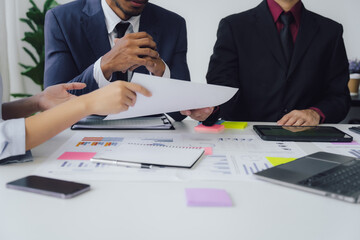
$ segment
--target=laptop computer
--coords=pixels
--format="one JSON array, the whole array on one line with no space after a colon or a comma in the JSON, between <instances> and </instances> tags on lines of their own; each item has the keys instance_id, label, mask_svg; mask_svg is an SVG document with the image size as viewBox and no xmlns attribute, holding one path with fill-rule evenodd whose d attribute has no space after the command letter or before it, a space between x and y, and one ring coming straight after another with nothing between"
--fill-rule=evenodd
<instances>
[{"instance_id":1,"label":"laptop computer","mask_svg":"<svg viewBox=\"0 0 360 240\"><path fill-rule=\"evenodd\" d=\"M278 184L302 190L353 203L360 203L360 160L355 158L341 155L323 152L318 152L295 160L291 162L261 171L254 174L257 178Z\"/></svg>"}]
</instances>

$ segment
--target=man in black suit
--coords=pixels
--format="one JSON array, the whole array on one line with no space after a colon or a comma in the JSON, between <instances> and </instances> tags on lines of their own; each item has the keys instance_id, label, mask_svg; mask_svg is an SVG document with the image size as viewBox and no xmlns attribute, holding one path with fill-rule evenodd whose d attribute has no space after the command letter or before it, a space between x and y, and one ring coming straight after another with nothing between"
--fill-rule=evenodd
<instances>
[{"instance_id":1,"label":"man in black suit","mask_svg":"<svg viewBox=\"0 0 360 240\"><path fill-rule=\"evenodd\" d=\"M317 125L321 123L337 123L345 117L350 107L350 98L347 84L349 77L347 58L342 36L343 30L341 25L331 20L309 11L305 8L300 0L264 0L260 5L253 9L237 14L229 16L221 20L218 30L217 39L210 62L207 77L207 83L229 86L239 88L237 94L229 101L218 108L203 122L207 125L211 125L220 117L225 120L236 121L267 121L276 122L280 125Z\"/></svg>"}]
</instances>

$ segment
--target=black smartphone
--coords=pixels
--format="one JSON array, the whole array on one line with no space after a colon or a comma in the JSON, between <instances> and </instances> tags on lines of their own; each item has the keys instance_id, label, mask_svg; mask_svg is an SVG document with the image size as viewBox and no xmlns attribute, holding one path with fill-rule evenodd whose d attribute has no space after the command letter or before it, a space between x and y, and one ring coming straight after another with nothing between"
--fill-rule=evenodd
<instances>
[{"instance_id":1,"label":"black smartphone","mask_svg":"<svg viewBox=\"0 0 360 240\"><path fill-rule=\"evenodd\" d=\"M7 188L21 190L29 192L37 193L50 196L66 199L71 198L89 190L90 190L90 185L86 184L68 181L50 178L32 175L7 183L6 186Z\"/></svg>"}]
</instances>

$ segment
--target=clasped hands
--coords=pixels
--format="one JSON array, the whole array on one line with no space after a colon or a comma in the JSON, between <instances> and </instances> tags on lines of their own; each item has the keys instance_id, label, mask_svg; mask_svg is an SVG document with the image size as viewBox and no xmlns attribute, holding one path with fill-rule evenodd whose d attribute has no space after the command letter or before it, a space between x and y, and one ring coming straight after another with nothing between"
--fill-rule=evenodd
<instances>
[{"instance_id":1,"label":"clasped hands","mask_svg":"<svg viewBox=\"0 0 360 240\"><path fill-rule=\"evenodd\" d=\"M120 39L116 38L114 47L107 53L102 57L101 64L101 68L106 79L110 78L113 72L122 71L120 72L132 71L141 66L145 66L149 72L156 76L162 76L165 70L165 65L156 49L156 44L151 36L145 32L139 32L137 33L131 33L126 35Z\"/></svg>"}]
</instances>

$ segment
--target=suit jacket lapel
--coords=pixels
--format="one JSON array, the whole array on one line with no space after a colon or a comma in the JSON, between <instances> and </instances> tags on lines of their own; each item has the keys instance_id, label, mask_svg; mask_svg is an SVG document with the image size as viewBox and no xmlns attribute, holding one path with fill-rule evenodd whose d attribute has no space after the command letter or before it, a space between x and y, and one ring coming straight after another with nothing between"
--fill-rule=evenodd
<instances>
[{"instance_id":1,"label":"suit jacket lapel","mask_svg":"<svg viewBox=\"0 0 360 240\"><path fill-rule=\"evenodd\" d=\"M152 4L148 3L146 7L144 9L141 15L140 20L139 32L145 32L149 34L153 39L157 45L159 44L158 31L158 25L156 16L152 10ZM135 70L135 72L147 74L149 74L149 72L143 65Z\"/></svg>"},{"instance_id":2,"label":"suit jacket lapel","mask_svg":"<svg viewBox=\"0 0 360 240\"><path fill-rule=\"evenodd\" d=\"M153 37L154 40L157 44L158 42L158 30L159 30L157 21L158 21L157 17L156 16L152 10L152 4L150 3L148 3L146 7L144 9L142 13L140 18L140 22L139 31L142 32L142 31L146 32Z\"/></svg>"},{"instance_id":3,"label":"suit jacket lapel","mask_svg":"<svg viewBox=\"0 0 360 240\"><path fill-rule=\"evenodd\" d=\"M264 0L255 10L256 26L259 34L264 41L264 43L277 61L280 64L282 68L286 69L287 67L286 61L283 52L278 32L275 25L272 17L267 5L266 0Z\"/></svg>"},{"instance_id":4,"label":"suit jacket lapel","mask_svg":"<svg viewBox=\"0 0 360 240\"><path fill-rule=\"evenodd\" d=\"M295 43L293 56L290 65L288 73L288 77L293 73L296 68L296 67L303 56L310 45L313 39L316 35L319 27L316 21L312 17L307 10L303 7L301 21L299 30L297 38Z\"/></svg>"},{"instance_id":5,"label":"suit jacket lapel","mask_svg":"<svg viewBox=\"0 0 360 240\"><path fill-rule=\"evenodd\" d=\"M109 51L110 51L111 47L109 42L108 35L105 22L105 17L101 5L100 0L88 0L85 4L83 11L83 15L81 19L81 23L83 32L96 58L98 58L102 56Z\"/></svg>"}]
</instances>

